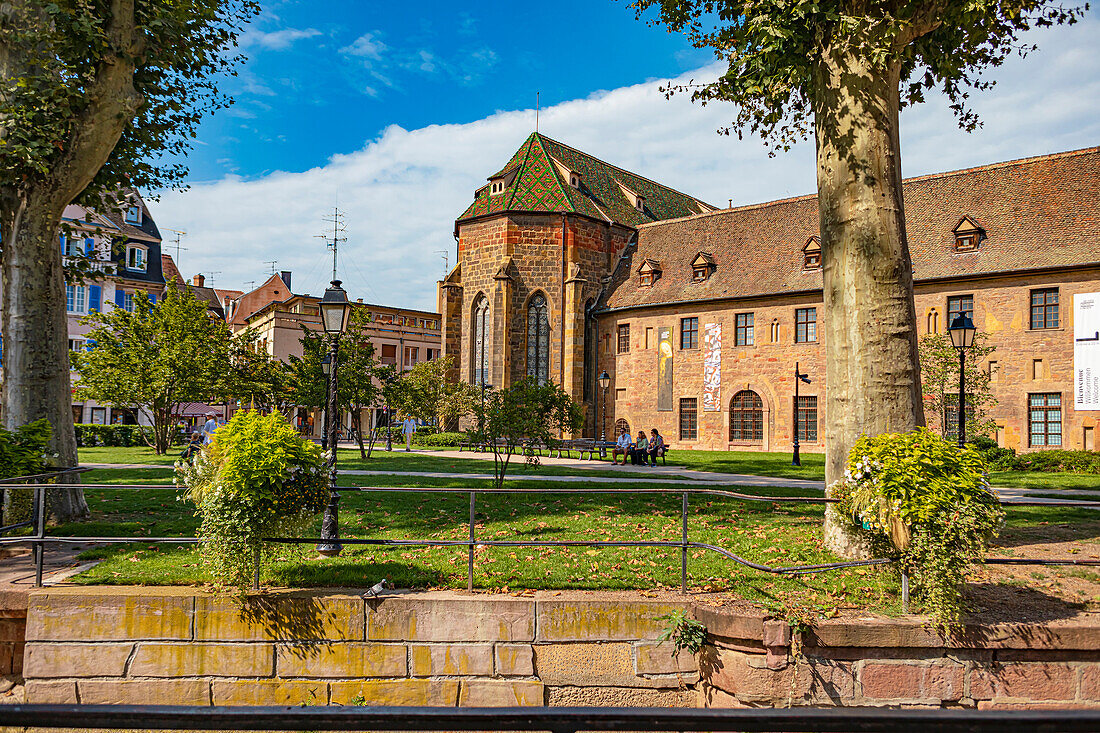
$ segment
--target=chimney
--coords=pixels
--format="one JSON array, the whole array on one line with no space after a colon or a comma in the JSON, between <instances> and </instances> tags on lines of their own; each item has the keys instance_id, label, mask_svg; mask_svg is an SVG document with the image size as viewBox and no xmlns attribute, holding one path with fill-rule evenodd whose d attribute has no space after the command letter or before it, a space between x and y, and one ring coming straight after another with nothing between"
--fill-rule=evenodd
<instances>
[{"instance_id":1,"label":"chimney","mask_svg":"<svg viewBox=\"0 0 1100 733\"><path fill-rule=\"evenodd\" d=\"M205 278L203 274L195 274L193 277L193 285L197 287L204 287Z\"/></svg>"},{"instance_id":2,"label":"chimney","mask_svg":"<svg viewBox=\"0 0 1100 733\"><path fill-rule=\"evenodd\" d=\"M280 278L284 283L288 291L292 292L291 279L291 271L280 271Z\"/></svg>"}]
</instances>

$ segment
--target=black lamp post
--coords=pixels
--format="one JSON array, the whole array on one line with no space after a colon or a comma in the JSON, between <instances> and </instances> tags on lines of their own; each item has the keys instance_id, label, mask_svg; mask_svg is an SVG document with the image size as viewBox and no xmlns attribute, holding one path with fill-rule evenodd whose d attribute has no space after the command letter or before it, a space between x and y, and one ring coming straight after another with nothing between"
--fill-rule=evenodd
<instances>
[{"instance_id":1,"label":"black lamp post","mask_svg":"<svg viewBox=\"0 0 1100 733\"><path fill-rule=\"evenodd\" d=\"M965 445L965 362L966 351L972 347L976 332L976 328L971 318L965 313L961 313L952 321L947 330L953 345L959 353L959 367L960 371L959 380L958 409L958 446L962 449Z\"/></svg>"},{"instance_id":2,"label":"black lamp post","mask_svg":"<svg viewBox=\"0 0 1100 733\"><path fill-rule=\"evenodd\" d=\"M606 395L611 380L610 376L605 369L598 377L598 382L601 392L601 412L600 441L606 441ZM605 453L605 449L601 446L601 458Z\"/></svg>"},{"instance_id":3,"label":"black lamp post","mask_svg":"<svg viewBox=\"0 0 1100 733\"><path fill-rule=\"evenodd\" d=\"M800 363L796 362L795 373L795 384L793 414L793 445L792 466L801 467L800 454L800 444L798 434L798 412L799 390L800 383L812 383L807 374L800 373L799 364Z\"/></svg>"},{"instance_id":4,"label":"black lamp post","mask_svg":"<svg viewBox=\"0 0 1100 733\"><path fill-rule=\"evenodd\" d=\"M336 556L341 552L342 546L339 541L338 522L339 495L336 490L337 480L337 395L338 349L339 337L346 328L351 306L339 280L333 280L319 304L324 332L329 339L329 353L322 361L322 367L327 377L327 403L325 415L325 443L329 456L330 496L323 515L321 530L322 542L316 547L319 553L326 556Z\"/></svg>"}]
</instances>

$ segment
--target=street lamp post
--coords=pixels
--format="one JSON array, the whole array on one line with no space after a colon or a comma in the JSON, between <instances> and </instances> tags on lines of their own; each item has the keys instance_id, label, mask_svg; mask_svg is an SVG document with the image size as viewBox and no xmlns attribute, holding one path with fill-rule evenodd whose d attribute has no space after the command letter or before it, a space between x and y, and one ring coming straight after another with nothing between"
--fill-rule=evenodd
<instances>
[{"instance_id":1,"label":"street lamp post","mask_svg":"<svg viewBox=\"0 0 1100 733\"><path fill-rule=\"evenodd\" d=\"M965 363L966 351L972 347L976 332L976 328L971 318L965 313L961 313L952 321L947 330L953 346L957 349L959 356L959 369L958 420L957 427L959 448L963 448L965 444Z\"/></svg>"},{"instance_id":2,"label":"street lamp post","mask_svg":"<svg viewBox=\"0 0 1100 733\"><path fill-rule=\"evenodd\" d=\"M340 554L342 546L339 541L338 518L339 494L336 489L337 481L337 420L338 350L339 336L345 331L351 307L339 280L333 280L319 303L323 329L330 342L326 372L327 380L327 403L325 415L326 448L329 452L329 501L324 510L321 529L321 541L316 548L323 556L335 556Z\"/></svg>"},{"instance_id":3,"label":"street lamp post","mask_svg":"<svg viewBox=\"0 0 1100 733\"><path fill-rule=\"evenodd\" d=\"M606 457L606 449L602 443L606 442L607 438L606 433L606 419L607 415L606 400L607 391L611 380L610 376L605 369L598 378L598 382L601 389L601 419L600 436L601 444L600 448L601 458Z\"/></svg>"},{"instance_id":4,"label":"street lamp post","mask_svg":"<svg viewBox=\"0 0 1100 733\"><path fill-rule=\"evenodd\" d=\"M800 444L798 434L798 412L799 390L800 383L812 383L807 374L800 373L799 364L800 363L796 362L795 373L795 385L793 411L792 413L793 421L793 445L792 466L801 467L800 454Z\"/></svg>"}]
</instances>

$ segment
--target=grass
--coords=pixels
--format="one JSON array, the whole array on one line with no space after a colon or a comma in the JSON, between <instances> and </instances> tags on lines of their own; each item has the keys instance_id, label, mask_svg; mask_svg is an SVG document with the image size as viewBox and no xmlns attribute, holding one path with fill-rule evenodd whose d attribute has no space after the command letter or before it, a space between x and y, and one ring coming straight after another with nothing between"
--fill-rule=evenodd
<instances>
[{"instance_id":1,"label":"grass","mask_svg":"<svg viewBox=\"0 0 1100 733\"><path fill-rule=\"evenodd\" d=\"M586 495L552 493L557 486L528 479L510 484L514 489L549 489L551 493L481 496L477 501L477 536L482 539L516 540L585 539L680 540L680 495L625 495L614 492ZM677 548L510 548L481 546L475 552L475 588L502 591L529 589L658 589L679 587L680 554ZM864 608L890 614L901 612L897 573L862 568L797 577L775 576L739 566L713 552L691 550L689 560L689 585L696 591L728 593L785 616L827 615L844 608ZM751 561L774 566L831 562L836 558L824 548L821 538L822 505L806 503L763 503L696 495L690 501L689 538L719 546ZM376 547L347 545L339 558L317 558L310 547L287 549L262 577L266 585L299 587L366 587L386 578L397 587L465 588L467 548ZM85 473L85 480L105 487L86 491L92 514L91 521L62 525L53 530L65 536L195 536L197 522L190 504L177 499L177 492L112 489L111 484L138 483L172 484L170 468L147 469L101 469ZM468 497L464 494L351 493L343 495L340 514L341 534L346 537L464 540L468 535ZM196 547L138 543L100 547L83 553L82 559L99 559L103 562L72 580L82 584L192 585L210 582ZM1006 552L1056 528L1085 537L1100 535L1095 512L1063 507L1012 507L1008 512ZM379 486L489 487L490 481L453 478L377 476L370 483ZM806 493L789 489L748 489L749 493L788 497ZM363 483L355 477L344 477L343 485ZM319 520L310 531L319 534Z\"/></svg>"}]
</instances>

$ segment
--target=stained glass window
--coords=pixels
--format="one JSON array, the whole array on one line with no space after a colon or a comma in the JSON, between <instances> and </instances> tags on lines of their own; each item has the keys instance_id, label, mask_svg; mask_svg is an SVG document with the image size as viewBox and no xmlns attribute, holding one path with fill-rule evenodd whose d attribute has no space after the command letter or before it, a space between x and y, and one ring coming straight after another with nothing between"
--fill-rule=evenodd
<instances>
[{"instance_id":1,"label":"stained glass window","mask_svg":"<svg viewBox=\"0 0 1100 733\"><path fill-rule=\"evenodd\" d=\"M488 370L487 343L489 319L489 305L487 300L483 295L476 303L473 311L474 317L473 367L473 384L478 385L485 385L488 380Z\"/></svg>"},{"instance_id":2,"label":"stained glass window","mask_svg":"<svg viewBox=\"0 0 1100 733\"><path fill-rule=\"evenodd\" d=\"M541 293L536 293L529 302L527 316L527 375L534 378L540 385L547 383L549 378L549 332L550 328L547 303L545 296Z\"/></svg>"}]
</instances>

